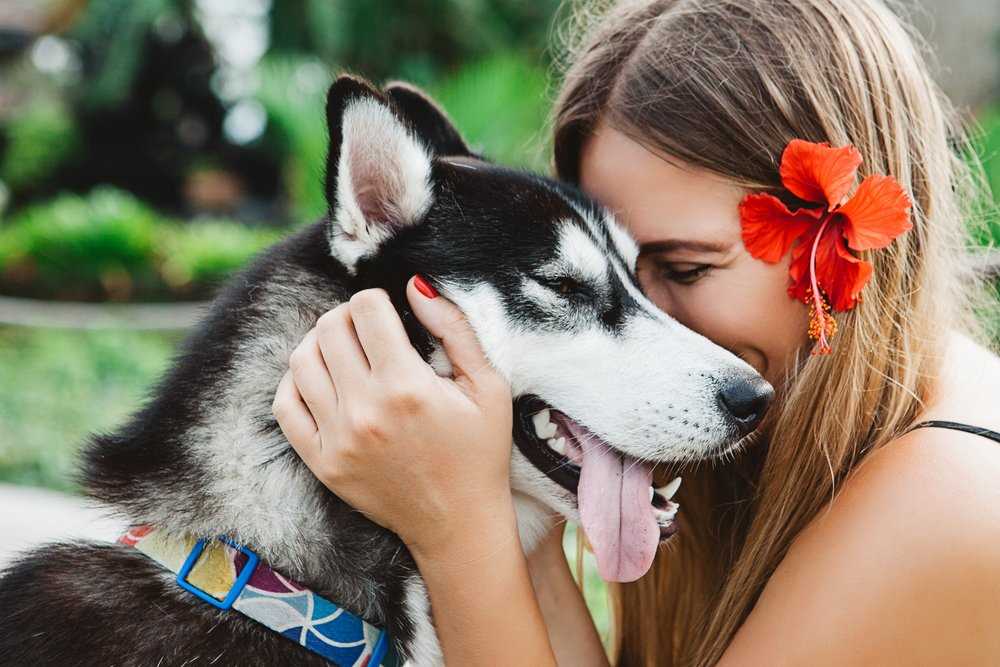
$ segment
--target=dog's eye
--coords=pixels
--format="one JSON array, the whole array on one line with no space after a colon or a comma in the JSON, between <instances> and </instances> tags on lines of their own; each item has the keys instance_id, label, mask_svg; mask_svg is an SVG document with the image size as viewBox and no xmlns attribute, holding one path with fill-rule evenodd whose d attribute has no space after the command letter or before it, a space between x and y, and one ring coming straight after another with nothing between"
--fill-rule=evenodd
<instances>
[{"instance_id":1,"label":"dog's eye","mask_svg":"<svg viewBox=\"0 0 1000 667\"><path fill-rule=\"evenodd\" d=\"M591 290L583 283L571 277L566 276L557 278L542 278L537 281L549 289L566 298L583 298L591 296Z\"/></svg>"},{"instance_id":2,"label":"dog's eye","mask_svg":"<svg viewBox=\"0 0 1000 667\"><path fill-rule=\"evenodd\" d=\"M561 278L558 283L558 290L561 295L566 296L570 296L576 294L580 294L585 291L585 287L577 281L571 278Z\"/></svg>"}]
</instances>

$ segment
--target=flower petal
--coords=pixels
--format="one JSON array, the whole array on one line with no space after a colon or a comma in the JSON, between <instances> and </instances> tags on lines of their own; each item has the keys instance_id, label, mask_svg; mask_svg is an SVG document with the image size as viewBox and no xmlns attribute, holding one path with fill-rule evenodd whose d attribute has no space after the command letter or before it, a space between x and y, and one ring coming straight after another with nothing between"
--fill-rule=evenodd
<instances>
[{"instance_id":1,"label":"flower petal","mask_svg":"<svg viewBox=\"0 0 1000 667\"><path fill-rule=\"evenodd\" d=\"M840 225L831 225L825 230L817 248L816 257L816 274L818 285L834 311L844 311L852 309L860 298L860 292L870 278L872 270L871 264L853 255L846 246ZM790 274L792 281L788 289L789 296L807 303L810 289L809 260L812 247L816 237L814 233L802 239L793 250Z\"/></svg>"},{"instance_id":2,"label":"flower petal","mask_svg":"<svg viewBox=\"0 0 1000 667\"><path fill-rule=\"evenodd\" d=\"M811 248L816 238L817 229L810 230L793 248L789 270L790 282L788 289L789 297L809 304L808 300L810 289L809 260Z\"/></svg>"},{"instance_id":3,"label":"flower petal","mask_svg":"<svg viewBox=\"0 0 1000 667\"><path fill-rule=\"evenodd\" d=\"M778 198L768 194L752 194L747 196L740 202L739 209L743 242L751 256L775 264L786 254L796 238L807 232L817 221L821 214L820 210L800 209L793 214Z\"/></svg>"},{"instance_id":4,"label":"flower petal","mask_svg":"<svg viewBox=\"0 0 1000 667\"><path fill-rule=\"evenodd\" d=\"M790 141L783 153L780 168L780 174L782 182L786 188L798 197L806 201L826 204L829 209L840 204L855 182L856 172L862 161L860 153L851 145L835 148L830 147L827 143L814 143L796 139Z\"/></svg>"},{"instance_id":5,"label":"flower petal","mask_svg":"<svg viewBox=\"0 0 1000 667\"><path fill-rule=\"evenodd\" d=\"M880 175L871 175L864 180L850 199L836 212L845 219L844 230L848 245L855 250L875 249L885 247L897 237L911 228L910 213L911 204L909 198L899 183L892 177Z\"/></svg>"}]
</instances>

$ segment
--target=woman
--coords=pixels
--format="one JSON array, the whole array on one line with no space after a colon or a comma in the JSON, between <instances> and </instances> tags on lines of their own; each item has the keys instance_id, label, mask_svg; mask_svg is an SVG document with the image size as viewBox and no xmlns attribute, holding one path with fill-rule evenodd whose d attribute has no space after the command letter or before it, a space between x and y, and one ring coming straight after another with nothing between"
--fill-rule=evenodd
<instances>
[{"instance_id":1,"label":"woman","mask_svg":"<svg viewBox=\"0 0 1000 667\"><path fill-rule=\"evenodd\" d=\"M990 440L1000 429L1000 360L967 337L972 279L964 273L965 203L975 200L969 172L953 149L961 137L908 32L878 0L646 0L622 3L589 25L571 60L555 110L555 171L613 209L640 243L639 278L652 300L676 319L751 362L779 391L756 444L731 461L684 470L683 526L643 580L614 588L618 665L995 664L1000 649L1000 474L1000 442ZM442 340L458 372L454 381L436 378L423 364L411 363L405 377L414 399L404 415L383 405L376 377L354 377L341 399L314 390L308 374L283 379L274 403L280 424L300 455L331 489L407 541L426 580L446 661L456 664L608 664L561 551L561 527L526 564L514 532L506 468L509 457L510 400L456 309L416 278L407 291L417 316ZM850 165L864 177L883 174L903 188L896 200L884 199L868 213L905 212L889 238L865 245L833 228L863 199ZM367 294L340 308L342 329L329 346L350 345L361 365L399 324L380 294ZM849 160L835 198L809 197L789 177L798 151L825 157L825 148L793 142L828 142ZM799 236L766 248L759 233L776 224L802 224ZM301 347L327 372L315 333ZM408 480L405 502L390 506L400 478Z\"/></svg>"}]
</instances>

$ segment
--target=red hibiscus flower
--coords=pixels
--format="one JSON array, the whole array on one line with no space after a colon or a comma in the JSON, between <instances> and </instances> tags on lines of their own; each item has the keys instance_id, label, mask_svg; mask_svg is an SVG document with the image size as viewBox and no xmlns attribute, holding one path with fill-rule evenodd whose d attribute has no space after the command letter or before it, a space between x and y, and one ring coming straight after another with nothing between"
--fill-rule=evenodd
<instances>
[{"instance_id":1,"label":"red hibiscus flower","mask_svg":"<svg viewBox=\"0 0 1000 667\"><path fill-rule=\"evenodd\" d=\"M817 342L812 354L830 353L829 339L836 332L836 324L829 311L849 311L861 298L860 292L871 276L872 266L854 253L884 247L910 228L910 200L900 184L892 177L876 175L866 177L849 198L862 157L852 145L832 149L827 143L813 143L795 139L789 143L782 155L780 174L784 188L806 204L791 211L779 198L769 194L750 194L739 205L743 242L751 256L775 264L791 249L789 295L811 306L809 336Z\"/></svg>"}]
</instances>

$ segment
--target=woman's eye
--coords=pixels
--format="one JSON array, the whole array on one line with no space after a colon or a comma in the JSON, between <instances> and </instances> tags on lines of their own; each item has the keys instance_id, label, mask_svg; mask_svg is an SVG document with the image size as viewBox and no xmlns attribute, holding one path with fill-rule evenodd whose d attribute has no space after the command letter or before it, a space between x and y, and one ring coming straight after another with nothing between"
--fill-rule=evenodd
<instances>
[{"instance_id":1,"label":"woman's eye","mask_svg":"<svg viewBox=\"0 0 1000 667\"><path fill-rule=\"evenodd\" d=\"M665 263L661 265L661 270L663 277L670 281L682 284L692 284L704 276L712 266L704 264L667 264Z\"/></svg>"}]
</instances>

